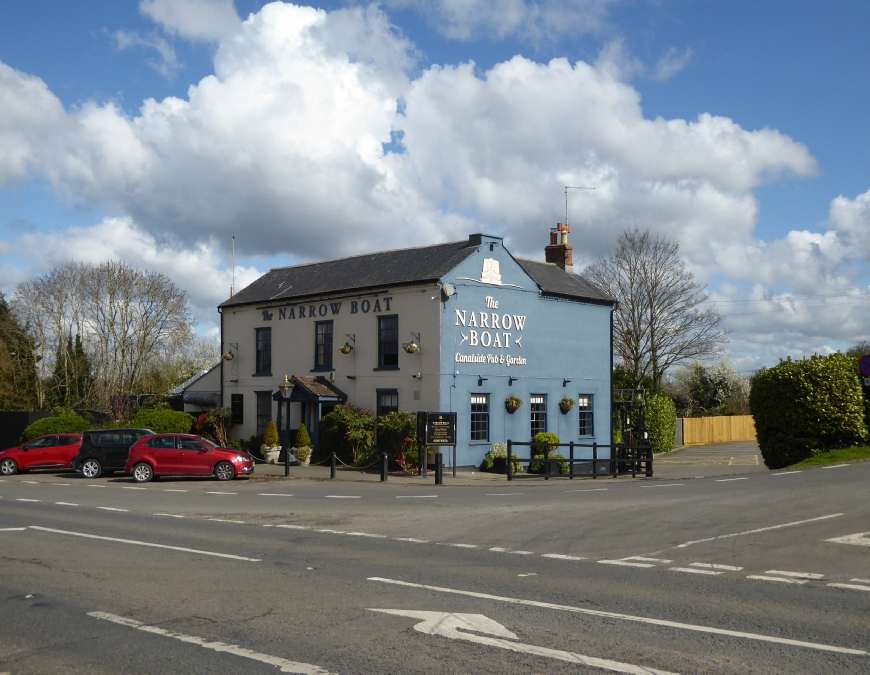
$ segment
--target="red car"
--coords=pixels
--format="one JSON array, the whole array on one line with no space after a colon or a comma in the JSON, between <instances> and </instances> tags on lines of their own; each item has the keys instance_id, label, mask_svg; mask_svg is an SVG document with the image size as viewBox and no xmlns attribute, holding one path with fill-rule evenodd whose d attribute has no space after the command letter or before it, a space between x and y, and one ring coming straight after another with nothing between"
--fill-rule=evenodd
<instances>
[{"instance_id":1,"label":"red car","mask_svg":"<svg viewBox=\"0 0 870 675\"><path fill-rule=\"evenodd\" d=\"M54 434L38 437L17 447L9 448L0 452L0 474L5 476L32 469L47 469L70 468L73 460L79 452L82 440L82 434Z\"/></svg>"},{"instance_id":2,"label":"red car","mask_svg":"<svg viewBox=\"0 0 870 675\"><path fill-rule=\"evenodd\" d=\"M138 483L148 482L157 476L182 475L207 475L212 474L219 480L224 481L252 474L254 470L254 459L250 454L220 447L203 437L185 434L160 434L140 438L130 449L124 472L132 475L134 481Z\"/></svg>"}]
</instances>

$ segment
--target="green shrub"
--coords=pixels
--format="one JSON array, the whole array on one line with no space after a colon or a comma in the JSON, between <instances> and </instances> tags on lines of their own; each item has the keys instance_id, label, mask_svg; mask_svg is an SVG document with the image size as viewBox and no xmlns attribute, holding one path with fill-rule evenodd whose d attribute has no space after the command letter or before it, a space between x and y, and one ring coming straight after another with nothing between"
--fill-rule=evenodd
<instances>
[{"instance_id":1,"label":"green shrub","mask_svg":"<svg viewBox=\"0 0 870 675\"><path fill-rule=\"evenodd\" d=\"M416 443L416 414L405 411L394 411L380 417L376 422L379 435L379 439L383 438L390 450L392 459L398 463L403 469L409 468L408 463L407 451Z\"/></svg>"},{"instance_id":2,"label":"green shrub","mask_svg":"<svg viewBox=\"0 0 870 675\"><path fill-rule=\"evenodd\" d=\"M297 432L294 444L294 447L299 448L306 447L311 445L311 441L310 436L304 423L302 423L299 428Z\"/></svg>"},{"instance_id":3,"label":"green shrub","mask_svg":"<svg viewBox=\"0 0 870 675\"><path fill-rule=\"evenodd\" d=\"M556 434L549 432L538 432L534 438L534 443L538 445L532 447L533 459L544 459L546 453L550 459L556 459L565 460L564 456L556 453L561 442L559 438ZM546 463L542 462L532 462L529 467L529 473L546 473ZM568 473L568 466L566 462L561 462L557 465L560 473Z\"/></svg>"},{"instance_id":4,"label":"green shrub","mask_svg":"<svg viewBox=\"0 0 870 675\"><path fill-rule=\"evenodd\" d=\"M92 428L90 423L85 419L70 411L59 409L54 412L53 416L41 419L26 427L21 437L21 442L26 442L40 436L56 433L81 433Z\"/></svg>"},{"instance_id":5,"label":"green shrub","mask_svg":"<svg viewBox=\"0 0 870 675\"><path fill-rule=\"evenodd\" d=\"M139 408L131 423L131 427L149 429L157 433L190 433L193 429L196 421L194 417L187 413L173 410L152 408L153 409L143 409Z\"/></svg>"},{"instance_id":6,"label":"green shrub","mask_svg":"<svg viewBox=\"0 0 870 675\"><path fill-rule=\"evenodd\" d=\"M646 424L649 435L649 443L652 447L654 453L668 452L674 448L676 428L676 407L672 398L660 393L649 401L646 413Z\"/></svg>"},{"instance_id":7,"label":"green shrub","mask_svg":"<svg viewBox=\"0 0 870 675\"><path fill-rule=\"evenodd\" d=\"M276 424L274 420L269 420L264 435L264 444L268 447L273 447L278 445L279 439L277 428Z\"/></svg>"},{"instance_id":8,"label":"green shrub","mask_svg":"<svg viewBox=\"0 0 870 675\"><path fill-rule=\"evenodd\" d=\"M304 446L295 446L295 455L298 461L303 462L309 459L312 453L312 449L310 445Z\"/></svg>"},{"instance_id":9,"label":"green shrub","mask_svg":"<svg viewBox=\"0 0 870 675\"><path fill-rule=\"evenodd\" d=\"M530 463L529 470L530 473L545 474L547 463L542 461L538 462L534 461ZM556 464L559 474L569 474L569 467L567 461L561 461ZM566 459L563 455L556 453L550 453L548 459L564 460ZM542 460L546 458L543 454L538 454L532 458L536 460ZM553 472L552 465L551 466L551 473Z\"/></svg>"},{"instance_id":10,"label":"green shrub","mask_svg":"<svg viewBox=\"0 0 870 675\"><path fill-rule=\"evenodd\" d=\"M373 435L375 421L369 410L349 404L336 406L333 411L321 418L320 431L320 441L323 452L328 454L334 451L342 462L359 466L371 463L376 452Z\"/></svg>"},{"instance_id":11,"label":"green shrub","mask_svg":"<svg viewBox=\"0 0 870 675\"><path fill-rule=\"evenodd\" d=\"M504 474L506 473L507 457L507 444L495 443L487 453L481 464L480 469L482 471ZM524 470L522 463L516 459L512 459L512 473L520 473Z\"/></svg>"},{"instance_id":12,"label":"green shrub","mask_svg":"<svg viewBox=\"0 0 870 675\"><path fill-rule=\"evenodd\" d=\"M771 469L786 467L832 448L850 446L867 437L867 429L864 422L864 403L856 359L837 353L826 357L817 355L793 362L790 358L756 376L750 392L750 409L754 419L759 446L766 465Z\"/></svg>"}]
</instances>

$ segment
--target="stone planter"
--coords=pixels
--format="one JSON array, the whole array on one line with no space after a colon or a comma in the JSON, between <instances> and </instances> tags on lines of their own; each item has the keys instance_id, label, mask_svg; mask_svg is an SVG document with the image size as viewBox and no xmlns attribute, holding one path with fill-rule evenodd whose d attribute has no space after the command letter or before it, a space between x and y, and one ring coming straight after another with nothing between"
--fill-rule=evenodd
<instances>
[{"instance_id":1,"label":"stone planter","mask_svg":"<svg viewBox=\"0 0 870 675\"><path fill-rule=\"evenodd\" d=\"M268 447L263 450L263 454L265 462L269 464L277 464L280 453L280 446L275 446L273 447Z\"/></svg>"}]
</instances>

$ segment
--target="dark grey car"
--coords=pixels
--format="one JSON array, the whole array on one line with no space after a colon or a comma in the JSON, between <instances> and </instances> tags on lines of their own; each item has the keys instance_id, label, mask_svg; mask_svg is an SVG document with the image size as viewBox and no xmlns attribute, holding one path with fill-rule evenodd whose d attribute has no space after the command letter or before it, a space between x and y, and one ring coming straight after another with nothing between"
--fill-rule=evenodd
<instances>
[{"instance_id":1,"label":"dark grey car","mask_svg":"<svg viewBox=\"0 0 870 675\"><path fill-rule=\"evenodd\" d=\"M72 468L80 473L86 478L96 478L102 475L124 470L130 447L143 436L154 435L153 431L146 429L126 429L104 429L84 432L80 451L72 463Z\"/></svg>"}]
</instances>

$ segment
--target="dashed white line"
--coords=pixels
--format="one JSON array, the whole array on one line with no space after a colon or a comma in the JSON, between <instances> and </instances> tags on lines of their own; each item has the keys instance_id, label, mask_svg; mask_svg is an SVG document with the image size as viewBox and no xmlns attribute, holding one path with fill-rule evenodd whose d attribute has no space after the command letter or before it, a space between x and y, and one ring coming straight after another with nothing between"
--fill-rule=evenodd
<instances>
[{"instance_id":1,"label":"dashed white line","mask_svg":"<svg viewBox=\"0 0 870 675\"><path fill-rule=\"evenodd\" d=\"M120 512L126 512L129 510L127 509L118 508L112 507L97 507L98 509L105 510Z\"/></svg>"},{"instance_id":2,"label":"dashed white line","mask_svg":"<svg viewBox=\"0 0 870 675\"><path fill-rule=\"evenodd\" d=\"M205 494L227 495L235 495L238 493L234 492L229 492L213 491L209 491Z\"/></svg>"},{"instance_id":3,"label":"dashed white line","mask_svg":"<svg viewBox=\"0 0 870 675\"><path fill-rule=\"evenodd\" d=\"M520 577L526 577L537 576L537 573L521 573L516 576Z\"/></svg>"},{"instance_id":4,"label":"dashed white line","mask_svg":"<svg viewBox=\"0 0 870 675\"><path fill-rule=\"evenodd\" d=\"M244 521L236 520L224 519L212 518L208 519L208 520L216 522L222 522L238 524L244 524Z\"/></svg>"},{"instance_id":5,"label":"dashed white line","mask_svg":"<svg viewBox=\"0 0 870 675\"><path fill-rule=\"evenodd\" d=\"M850 466L850 464L840 464L838 465L826 466L820 468L826 469L839 468Z\"/></svg>"},{"instance_id":6,"label":"dashed white line","mask_svg":"<svg viewBox=\"0 0 870 675\"><path fill-rule=\"evenodd\" d=\"M661 485L642 485L639 487L646 488L655 488L662 487L681 486L685 484L663 484Z\"/></svg>"},{"instance_id":7,"label":"dashed white line","mask_svg":"<svg viewBox=\"0 0 870 675\"><path fill-rule=\"evenodd\" d=\"M167 545L155 543L102 536L78 532L62 530L37 526L28 526L32 529L40 531L106 541L149 547L173 550L178 551L245 561L256 562L261 562L261 559L252 558L228 554Z\"/></svg>"},{"instance_id":8,"label":"dashed white line","mask_svg":"<svg viewBox=\"0 0 870 675\"><path fill-rule=\"evenodd\" d=\"M629 561L636 560L634 561L646 562L661 563L668 564L673 562L672 560L647 557L637 556L632 556L622 559Z\"/></svg>"},{"instance_id":9,"label":"dashed white line","mask_svg":"<svg viewBox=\"0 0 870 675\"><path fill-rule=\"evenodd\" d=\"M294 495L295 494L273 493L258 493L258 496L270 496L289 497L293 497Z\"/></svg>"},{"instance_id":10,"label":"dashed white line","mask_svg":"<svg viewBox=\"0 0 870 675\"><path fill-rule=\"evenodd\" d=\"M157 516L161 516L179 518L185 518L185 516L176 514L162 513L155 513L152 515Z\"/></svg>"},{"instance_id":11,"label":"dashed white line","mask_svg":"<svg viewBox=\"0 0 870 675\"><path fill-rule=\"evenodd\" d=\"M143 487L127 486L122 486L122 489L139 490L147 490L148 488Z\"/></svg>"},{"instance_id":12,"label":"dashed white line","mask_svg":"<svg viewBox=\"0 0 870 675\"><path fill-rule=\"evenodd\" d=\"M188 492L188 490L184 489L164 489L164 491L171 492Z\"/></svg>"},{"instance_id":13,"label":"dashed white line","mask_svg":"<svg viewBox=\"0 0 870 675\"><path fill-rule=\"evenodd\" d=\"M803 472L799 470L797 471L793 471L774 473L769 474L772 476L791 475L800 473Z\"/></svg>"},{"instance_id":14,"label":"dashed white line","mask_svg":"<svg viewBox=\"0 0 870 675\"><path fill-rule=\"evenodd\" d=\"M239 646L178 633L154 626L146 625L138 621L112 614L101 612L90 612L89 616L146 632L176 639L189 644L195 644L214 651L231 654L280 668L280 672L287 673L295 673L301 675L329 675L328 671L316 665L292 661L269 655L256 652Z\"/></svg>"},{"instance_id":15,"label":"dashed white line","mask_svg":"<svg viewBox=\"0 0 870 675\"><path fill-rule=\"evenodd\" d=\"M315 529L313 530L317 532L327 533L342 534L346 534L344 533L346 532L337 530L329 529Z\"/></svg>"},{"instance_id":16,"label":"dashed white line","mask_svg":"<svg viewBox=\"0 0 870 675\"><path fill-rule=\"evenodd\" d=\"M691 631L794 646L829 652L866 656L870 655L867 651L779 637L684 623L648 617L636 616L582 607L561 605L539 601L529 600L421 584L371 576L370 581L401 586L512 604L530 606L554 610L666 627Z\"/></svg>"},{"instance_id":17,"label":"dashed white line","mask_svg":"<svg viewBox=\"0 0 870 675\"><path fill-rule=\"evenodd\" d=\"M35 499L18 498L16 501L23 502L41 502L41 500Z\"/></svg>"},{"instance_id":18,"label":"dashed white line","mask_svg":"<svg viewBox=\"0 0 870 675\"><path fill-rule=\"evenodd\" d=\"M840 588L852 590L870 591L870 586L863 586L854 584L836 583L828 583L827 586L836 588Z\"/></svg>"},{"instance_id":19,"label":"dashed white line","mask_svg":"<svg viewBox=\"0 0 870 675\"><path fill-rule=\"evenodd\" d=\"M57 483L49 482L51 483L46 483L50 485L65 486L69 486L72 484L66 483Z\"/></svg>"},{"instance_id":20,"label":"dashed white line","mask_svg":"<svg viewBox=\"0 0 870 675\"><path fill-rule=\"evenodd\" d=\"M438 545L462 548L467 548L471 549L473 548L477 548L477 545L466 544L460 543L443 543L439 542Z\"/></svg>"},{"instance_id":21,"label":"dashed white line","mask_svg":"<svg viewBox=\"0 0 870 675\"><path fill-rule=\"evenodd\" d=\"M35 484L39 484L39 481L23 480L20 481L20 483Z\"/></svg>"},{"instance_id":22,"label":"dashed white line","mask_svg":"<svg viewBox=\"0 0 870 675\"><path fill-rule=\"evenodd\" d=\"M866 579L854 578L849 580L852 582L863 583L870 584L870 579Z\"/></svg>"},{"instance_id":23,"label":"dashed white line","mask_svg":"<svg viewBox=\"0 0 870 675\"><path fill-rule=\"evenodd\" d=\"M79 506L79 504L75 503L60 502L56 502L56 505L62 505L75 506Z\"/></svg>"},{"instance_id":24,"label":"dashed white line","mask_svg":"<svg viewBox=\"0 0 870 675\"><path fill-rule=\"evenodd\" d=\"M778 525L760 528L742 532L728 534L697 540L690 541L676 546L678 548L686 547L690 545L712 541L768 531L778 529L805 524L842 516L842 513L837 513L820 517Z\"/></svg>"},{"instance_id":25,"label":"dashed white line","mask_svg":"<svg viewBox=\"0 0 870 675\"><path fill-rule=\"evenodd\" d=\"M744 569L743 567L724 565L718 564L704 563L700 563L694 562L689 565L695 567L709 569L721 570L728 571L740 571Z\"/></svg>"},{"instance_id":26,"label":"dashed white line","mask_svg":"<svg viewBox=\"0 0 870 675\"><path fill-rule=\"evenodd\" d=\"M14 528L0 528L0 532L23 531L27 529L28 528L22 527L18 528L12 527Z\"/></svg>"},{"instance_id":27,"label":"dashed white line","mask_svg":"<svg viewBox=\"0 0 870 675\"><path fill-rule=\"evenodd\" d=\"M102 485L88 485L85 487L94 488L105 488L108 486Z\"/></svg>"},{"instance_id":28,"label":"dashed white line","mask_svg":"<svg viewBox=\"0 0 870 675\"><path fill-rule=\"evenodd\" d=\"M374 538L386 538L386 535L375 534L360 532L348 532L347 535L350 536L354 536Z\"/></svg>"},{"instance_id":29,"label":"dashed white line","mask_svg":"<svg viewBox=\"0 0 870 675\"><path fill-rule=\"evenodd\" d=\"M396 537L392 540L399 541L415 543L429 543L429 540L423 540L415 538L407 537Z\"/></svg>"},{"instance_id":30,"label":"dashed white line","mask_svg":"<svg viewBox=\"0 0 870 675\"><path fill-rule=\"evenodd\" d=\"M773 570L768 570L764 573L766 574L811 580L816 580L821 579L825 576L823 574L809 573L785 571Z\"/></svg>"},{"instance_id":31,"label":"dashed white line","mask_svg":"<svg viewBox=\"0 0 870 675\"><path fill-rule=\"evenodd\" d=\"M336 495L326 495L325 498L344 499L358 499L362 497L360 496L337 495Z\"/></svg>"},{"instance_id":32,"label":"dashed white line","mask_svg":"<svg viewBox=\"0 0 870 675\"><path fill-rule=\"evenodd\" d=\"M704 569L700 569L689 567L672 567L668 570L673 571L706 575L721 575L723 572Z\"/></svg>"},{"instance_id":33,"label":"dashed white line","mask_svg":"<svg viewBox=\"0 0 870 675\"><path fill-rule=\"evenodd\" d=\"M485 496L508 496L521 495L525 493L523 493L517 492L514 492L510 493L485 493Z\"/></svg>"},{"instance_id":34,"label":"dashed white line","mask_svg":"<svg viewBox=\"0 0 870 675\"><path fill-rule=\"evenodd\" d=\"M717 478L715 482L726 482L742 480L748 480L748 478L746 477L740 477L738 478L718 479Z\"/></svg>"},{"instance_id":35,"label":"dashed white line","mask_svg":"<svg viewBox=\"0 0 870 675\"><path fill-rule=\"evenodd\" d=\"M578 492L601 491L606 491L609 489L607 488L593 488L589 489L582 489L564 491L567 493Z\"/></svg>"},{"instance_id":36,"label":"dashed white line","mask_svg":"<svg viewBox=\"0 0 870 675\"><path fill-rule=\"evenodd\" d=\"M751 575L747 576L748 579L770 581L783 583L796 584L804 584L808 582L805 580L796 579L781 577L776 577L760 575Z\"/></svg>"},{"instance_id":37,"label":"dashed white line","mask_svg":"<svg viewBox=\"0 0 870 675\"><path fill-rule=\"evenodd\" d=\"M515 550L504 548L498 547L494 547L487 550L494 552L500 552L521 555L531 555L534 553L530 551L520 550Z\"/></svg>"},{"instance_id":38,"label":"dashed white line","mask_svg":"<svg viewBox=\"0 0 870 675\"><path fill-rule=\"evenodd\" d=\"M575 561L584 560L587 558L577 556L573 556L560 554L547 553L549 554L542 554L541 557L557 559L566 560L571 560Z\"/></svg>"},{"instance_id":39,"label":"dashed white line","mask_svg":"<svg viewBox=\"0 0 870 675\"><path fill-rule=\"evenodd\" d=\"M288 529L305 530L310 528L306 526L297 525L284 524L280 524L275 526L275 527ZM264 527L271 527L271 525L264 525ZM316 530L319 531L327 531L325 530Z\"/></svg>"},{"instance_id":40,"label":"dashed white line","mask_svg":"<svg viewBox=\"0 0 870 675\"><path fill-rule=\"evenodd\" d=\"M609 564L613 565L634 567L643 568L648 568L653 567L656 565L648 563L630 562L622 560L600 560L597 562L604 564Z\"/></svg>"},{"instance_id":41,"label":"dashed white line","mask_svg":"<svg viewBox=\"0 0 870 675\"><path fill-rule=\"evenodd\" d=\"M402 495L400 496L396 496L396 499L409 498L436 498L439 496L437 495Z\"/></svg>"}]
</instances>

